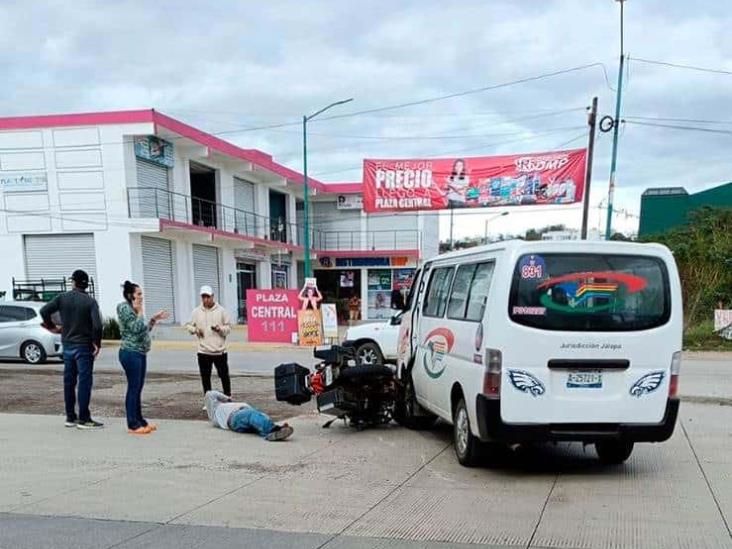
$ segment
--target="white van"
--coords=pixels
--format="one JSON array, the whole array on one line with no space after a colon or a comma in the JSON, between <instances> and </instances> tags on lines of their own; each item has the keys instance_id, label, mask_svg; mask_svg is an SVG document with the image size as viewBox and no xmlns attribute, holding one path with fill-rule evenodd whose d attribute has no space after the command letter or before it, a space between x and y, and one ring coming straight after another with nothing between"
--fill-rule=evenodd
<instances>
[{"instance_id":1,"label":"white van","mask_svg":"<svg viewBox=\"0 0 732 549\"><path fill-rule=\"evenodd\" d=\"M580 441L594 444L601 461L620 464L630 456L635 442L658 442L668 439L673 433L679 405L677 387L682 345L682 297L677 269L671 251L660 245L594 241L534 242L512 241L442 255L426 262L414 281L400 329L397 372L403 390L395 414L399 422L411 428L426 428L438 417L453 424L456 455L463 465L475 464L486 442Z\"/></svg>"}]
</instances>

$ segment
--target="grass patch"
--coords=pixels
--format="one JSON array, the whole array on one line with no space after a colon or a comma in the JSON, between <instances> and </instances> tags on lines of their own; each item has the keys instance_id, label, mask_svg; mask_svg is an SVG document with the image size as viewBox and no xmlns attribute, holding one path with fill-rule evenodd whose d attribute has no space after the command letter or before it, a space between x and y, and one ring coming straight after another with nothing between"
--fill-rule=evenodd
<instances>
[{"instance_id":1,"label":"grass patch","mask_svg":"<svg viewBox=\"0 0 732 549\"><path fill-rule=\"evenodd\" d=\"M732 341L724 339L714 332L714 325L712 321L706 321L689 327L684 334L683 346L685 350L700 351L710 350L715 351L732 351Z\"/></svg>"}]
</instances>

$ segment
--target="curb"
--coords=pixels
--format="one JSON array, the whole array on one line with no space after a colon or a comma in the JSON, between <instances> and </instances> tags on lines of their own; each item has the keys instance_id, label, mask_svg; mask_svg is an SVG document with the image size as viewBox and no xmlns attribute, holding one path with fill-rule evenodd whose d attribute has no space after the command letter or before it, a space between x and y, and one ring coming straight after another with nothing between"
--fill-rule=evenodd
<instances>
[{"instance_id":1,"label":"curb","mask_svg":"<svg viewBox=\"0 0 732 549\"><path fill-rule=\"evenodd\" d=\"M269 343L241 342L230 342L227 347L229 352L233 351L238 352L257 351L262 352L277 350L288 350L292 351L299 350L309 350L309 347L301 347L289 344ZM182 350L194 352L197 350L197 343L192 341L154 340L152 343L152 350ZM103 340L102 344L103 348L117 348L121 343L117 340Z\"/></svg>"}]
</instances>

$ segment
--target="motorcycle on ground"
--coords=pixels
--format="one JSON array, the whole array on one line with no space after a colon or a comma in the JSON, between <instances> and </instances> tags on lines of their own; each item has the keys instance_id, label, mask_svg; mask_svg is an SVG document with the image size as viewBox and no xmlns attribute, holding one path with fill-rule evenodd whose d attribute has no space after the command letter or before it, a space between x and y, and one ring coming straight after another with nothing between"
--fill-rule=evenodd
<instances>
[{"instance_id":1,"label":"motorcycle on ground","mask_svg":"<svg viewBox=\"0 0 732 549\"><path fill-rule=\"evenodd\" d=\"M394 372L391 367L384 365L356 365L355 348L335 345L325 348L315 348L314 356L322 361L316 365L313 372L298 364L281 364L275 368L275 391L277 400L299 405L309 401L315 396L318 412L335 417L323 426L327 428L338 419L343 419L348 425L360 429L386 424L391 421L394 413L397 390Z\"/></svg>"}]
</instances>

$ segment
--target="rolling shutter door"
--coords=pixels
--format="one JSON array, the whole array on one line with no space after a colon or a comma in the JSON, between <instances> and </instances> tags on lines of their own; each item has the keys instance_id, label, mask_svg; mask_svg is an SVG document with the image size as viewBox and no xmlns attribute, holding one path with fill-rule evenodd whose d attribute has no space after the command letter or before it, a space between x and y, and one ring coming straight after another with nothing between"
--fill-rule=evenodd
<instances>
[{"instance_id":1,"label":"rolling shutter door","mask_svg":"<svg viewBox=\"0 0 732 549\"><path fill-rule=\"evenodd\" d=\"M193 244L193 263L196 300L200 300L199 290L201 286L208 285L212 287L216 296L218 302L221 298L220 294L218 248L215 247Z\"/></svg>"},{"instance_id":2,"label":"rolling shutter door","mask_svg":"<svg viewBox=\"0 0 732 549\"><path fill-rule=\"evenodd\" d=\"M173 258L171 242L167 240L141 236L144 286L145 313L148 318L160 310L166 310L172 315L167 322L175 322L175 315L173 273Z\"/></svg>"},{"instance_id":3,"label":"rolling shutter door","mask_svg":"<svg viewBox=\"0 0 732 549\"><path fill-rule=\"evenodd\" d=\"M98 297L98 286L96 282L96 263L94 238L92 233L84 234L30 235L24 236L24 247L26 274L28 279L69 278L76 269L81 269L94 279Z\"/></svg>"},{"instance_id":4,"label":"rolling shutter door","mask_svg":"<svg viewBox=\"0 0 732 549\"><path fill-rule=\"evenodd\" d=\"M171 202L169 191L169 174L167 168L138 158L136 170L137 174L137 197L138 217L147 218L153 218L172 219Z\"/></svg>"},{"instance_id":5,"label":"rolling shutter door","mask_svg":"<svg viewBox=\"0 0 732 549\"><path fill-rule=\"evenodd\" d=\"M236 224L235 229L239 234L252 235L256 235L256 228L257 222L254 214L255 210L255 188L253 183L236 178L234 178L234 204L237 211L235 217Z\"/></svg>"}]
</instances>

